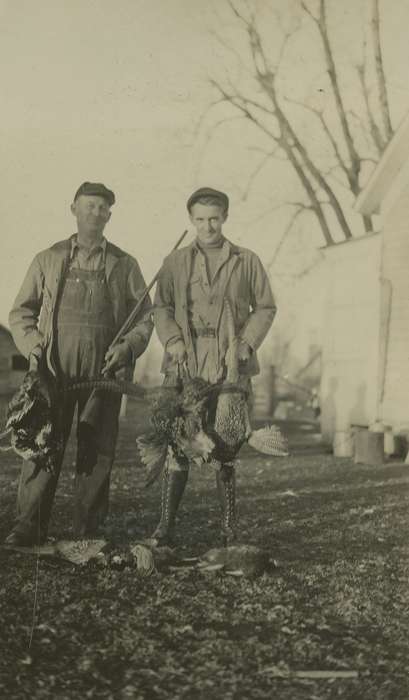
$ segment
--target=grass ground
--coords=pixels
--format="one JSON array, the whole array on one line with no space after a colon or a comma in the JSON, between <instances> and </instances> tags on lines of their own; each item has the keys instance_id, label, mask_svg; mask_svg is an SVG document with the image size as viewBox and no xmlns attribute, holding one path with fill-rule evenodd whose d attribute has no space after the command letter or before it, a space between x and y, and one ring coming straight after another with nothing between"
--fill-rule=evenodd
<instances>
[{"instance_id":1,"label":"grass ground","mask_svg":"<svg viewBox=\"0 0 409 700\"><path fill-rule=\"evenodd\" d=\"M393 463L377 467L357 466L348 460L297 449L291 458L274 460L243 449L238 470L239 514L243 541L268 548L278 565L274 572L253 580L193 571L159 574L141 580L132 568L75 567L50 560L39 560L35 624L30 644L37 565L35 557L0 551L0 697L70 700L82 698L143 699L244 699L323 700L330 698L373 700L409 698L409 663L408 502L409 466ZM143 471L136 460L134 440L143 423L131 403L129 415L123 423L112 487L112 503L108 530L115 541L130 541L151 533L158 516L159 484L147 491L143 489ZM216 543L219 513L213 474L203 470L192 473L181 509L178 527L180 552L191 555L204 552ZM1 457L0 488L0 537L6 536L13 518L19 463L9 452ZM60 538L70 538L73 451L70 446L56 499L50 535ZM289 672L304 670L357 670L358 678L319 680L292 677ZM300 445L299 435L293 435L293 443Z\"/></svg>"}]
</instances>

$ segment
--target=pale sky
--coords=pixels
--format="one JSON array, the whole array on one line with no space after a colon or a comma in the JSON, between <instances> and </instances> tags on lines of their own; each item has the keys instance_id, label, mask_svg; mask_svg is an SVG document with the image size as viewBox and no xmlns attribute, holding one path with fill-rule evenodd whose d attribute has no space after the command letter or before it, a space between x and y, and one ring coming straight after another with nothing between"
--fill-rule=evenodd
<instances>
[{"instance_id":1,"label":"pale sky","mask_svg":"<svg viewBox=\"0 0 409 700\"><path fill-rule=\"evenodd\" d=\"M246 203L240 200L242 175L248 170L249 154L242 146L240 134L227 128L208 144L193 139L193 128L212 96L206 77L224 70L222 51L217 51L207 29L215 22L214 3L205 0L19 0L0 0L0 82L3 94L0 118L1 140L1 218L3 247L0 262L0 322L4 322L29 262L36 252L73 233L76 224L68 209L75 191L84 180L101 181L114 190L118 199L105 234L139 259L147 280L154 274L187 223L185 200L194 188L204 184L228 190L233 204L226 232L229 237L254 249L265 261L270 259L281 230L283 216L279 212L252 224L267 207L271 184L267 179ZM390 87L395 121L400 119L409 106L406 29L409 25L409 0L387 0L391 9L384 21L385 52L392 77ZM276 170L275 193L289 186ZM357 0L343 0L346 10L353 11ZM348 32L340 25L340 37L348 46ZM224 0L216 0L222 24Z\"/></svg>"},{"instance_id":2,"label":"pale sky","mask_svg":"<svg viewBox=\"0 0 409 700\"><path fill-rule=\"evenodd\" d=\"M115 191L117 199L106 235L139 258L148 278L186 225L184 202L192 188L194 164L184 142L184 133L190 120L198 118L209 97L198 78L201 62L206 63L206 43L188 12L190 0L123 0L113 4L110 0L11 0L1 3L0 80L3 90L1 121L2 200L1 213L4 245L1 266L0 320L4 321L25 269L34 254L54 241L71 235L76 225L68 209L75 191L83 180L102 181Z\"/></svg>"}]
</instances>

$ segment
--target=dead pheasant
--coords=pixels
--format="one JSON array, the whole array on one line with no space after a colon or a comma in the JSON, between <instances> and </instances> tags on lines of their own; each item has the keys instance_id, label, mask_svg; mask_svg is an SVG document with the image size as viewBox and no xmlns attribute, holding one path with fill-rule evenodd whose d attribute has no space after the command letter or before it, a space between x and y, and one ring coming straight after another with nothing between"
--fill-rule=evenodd
<instances>
[{"instance_id":1,"label":"dead pheasant","mask_svg":"<svg viewBox=\"0 0 409 700\"><path fill-rule=\"evenodd\" d=\"M225 298L222 322L227 326L229 345L226 357L227 371L226 379L221 386L217 400L214 422L214 437L216 448L212 454L212 458L218 462L227 463L234 459L242 445L251 433L247 404L246 379L241 378L239 372L238 349L239 341L235 334L234 322L229 302Z\"/></svg>"},{"instance_id":2,"label":"dead pheasant","mask_svg":"<svg viewBox=\"0 0 409 700\"><path fill-rule=\"evenodd\" d=\"M241 576L252 578L272 570L276 565L267 551L255 546L249 545L235 545L226 547L212 549L201 556L197 568L202 571L207 572L223 572L235 576Z\"/></svg>"},{"instance_id":3,"label":"dead pheasant","mask_svg":"<svg viewBox=\"0 0 409 700\"><path fill-rule=\"evenodd\" d=\"M240 377L238 362L238 340L235 336L232 313L228 301L225 305L225 321L228 327L230 345L228 355L226 380L221 384L210 385L201 378L182 377L176 387L165 386L147 389L128 382L97 378L74 383L64 389L68 391L84 389L89 391L95 389L129 394L148 402L151 430L136 441L141 459L147 469L147 486L154 482L159 476L163 469L170 450L178 460L195 463L201 465L207 462L228 463L234 459L245 441L256 450L272 456L288 456L287 442L277 427L273 426L253 431L249 420L247 398L248 392L247 379Z\"/></svg>"},{"instance_id":4,"label":"dead pheasant","mask_svg":"<svg viewBox=\"0 0 409 700\"><path fill-rule=\"evenodd\" d=\"M276 426L267 427L253 432L250 424L246 389L247 379L240 376L238 352L239 340L236 336L232 312L229 301L225 298L224 307L224 321L227 326L229 345L228 351L226 356L227 372L226 378L220 389L218 397L213 430L211 435L217 445L211 456L214 460L225 463L233 460L246 440L251 447L265 454L276 456L288 456L288 448L287 441Z\"/></svg>"},{"instance_id":5,"label":"dead pheasant","mask_svg":"<svg viewBox=\"0 0 409 700\"><path fill-rule=\"evenodd\" d=\"M177 459L202 463L208 460L210 454L215 446L213 441L205 431L205 419L209 390L209 385L203 380L199 378L185 380L178 388L163 387L162 391L157 392L150 406L150 420L152 428L151 432L137 439L137 444L142 461L148 468L147 485L151 484L160 474L163 468L170 448Z\"/></svg>"},{"instance_id":6,"label":"dead pheasant","mask_svg":"<svg viewBox=\"0 0 409 700\"><path fill-rule=\"evenodd\" d=\"M229 339L226 380L221 384L209 385L202 378L182 379L179 388L165 388L157 393L150 406L152 431L148 434L137 439L137 443L142 461L148 468L147 485L151 484L160 474L164 466L170 449L178 460L200 464L209 463L225 464L234 460L246 440L251 447L265 454L277 456L288 456L287 442L277 427L273 426L253 431L250 425L247 398L248 393L247 380L239 375L238 348L239 340L235 334L233 318L229 302L225 299L225 311L223 321L227 324Z\"/></svg>"},{"instance_id":7,"label":"dead pheasant","mask_svg":"<svg viewBox=\"0 0 409 700\"><path fill-rule=\"evenodd\" d=\"M6 423L4 432L0 436L1 440L10 434L10 445L6 447L0 447L2 451L13 449L22 459L33 461L38 467L52 472L55 459L61 449L62 443L58 431L58 427L53 408L52 390L48 381L37 371L31 370L26 374L20 387L9 403L6 415Z\"/></svg>"}]
</instances>

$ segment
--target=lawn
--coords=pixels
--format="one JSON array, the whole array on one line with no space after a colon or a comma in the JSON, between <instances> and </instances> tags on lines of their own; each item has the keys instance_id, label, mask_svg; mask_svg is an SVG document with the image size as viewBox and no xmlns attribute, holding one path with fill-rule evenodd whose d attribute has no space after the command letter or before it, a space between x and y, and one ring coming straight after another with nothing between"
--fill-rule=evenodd
<instances>
[{"instance_id":1,"label":"lawn","mask_svg":"<svg viewBox=\"0 0 409 700\"><path fill-rule=\"evenodd\" d=\"M299 445L290 458L271 459L243 449L238 468L239 515L242 541L268 549L276 567L254 580L184 569L141 578L133 566L115 568L92 563L82 567L0 550L0 698L116 699L246 699L323 700L327 698L397 700L409 697L409 630L408 501L409 467L397 462L377 467L355 466L351 461L299 448L300 438L293 434L293 443ZM143 423L132 401L128 415L122 422L117 461L113 477L111 511L107 531L116 548L151 533L158 518L159 484L145 491L143 470L136 458L135 438ZM216 544L219 513L213 473L202 469L192 472L178 520L178 551L185 556L202 553ZM6 536L12 522L19 461L8 452L1 456L0 488L0 538ZM50 536L70 539L73 449L71 445L57 494ZM356 671L356 678L307 678L294 675L300 671ZM37 611L32 630L34 597Z\"/></svg>"}]
</instances>

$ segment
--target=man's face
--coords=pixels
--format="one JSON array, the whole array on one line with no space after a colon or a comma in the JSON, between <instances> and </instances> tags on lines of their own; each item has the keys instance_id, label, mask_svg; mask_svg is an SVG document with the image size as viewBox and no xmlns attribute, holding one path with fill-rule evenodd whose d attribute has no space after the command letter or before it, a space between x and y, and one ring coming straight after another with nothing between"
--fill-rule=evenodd
<instances>
[{"instance_id":1,"label":"man's face","mask_svg":"<svg viewBox=\"0 0 409 700\"><path fill-rule=\"evenodd\" d=\"M103 197L94 195L80 195L77 199L71 206L71 210L77 221L79 232L94 234L102 233L111 216L110 207L108 203Z\"/></svg>"},{"instance_id":2,"label":"man's face","mask_svg":"<svg viewBox=\"0 0 409 700\"><path fill-rule=\"evenodd\" d=\"M217 205L211 205L196 203L191 207L190 219L197 232L199 243L208 244L216 242L222 238L222 227L224 222L228 217L221 206Z\"/></svg>"}]
</instances>

